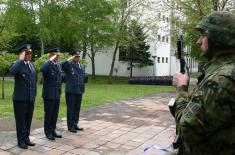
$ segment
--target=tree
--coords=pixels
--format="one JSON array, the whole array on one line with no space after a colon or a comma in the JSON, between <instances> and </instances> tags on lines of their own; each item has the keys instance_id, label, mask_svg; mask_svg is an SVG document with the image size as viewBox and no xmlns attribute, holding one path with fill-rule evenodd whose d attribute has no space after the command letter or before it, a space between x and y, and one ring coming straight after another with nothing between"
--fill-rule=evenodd
<instances>
[{"instance_id":1,"label":"tree","mask_svg":"<svg viewBox=\"0 0 235 155\"><path fill-rule=\"evenodd\" d=\"M101 49L111 45L113 41L113 35L115 31L115 26L112 18L110 18L113 14L115 9L113 5L112 1L100 0L74 0L69 3L68 12L69 23L67 28L68 32L68 39L72 38L77 41L76 44L79 49L83 48L83 60L88 55L91 61L92 65L92 78L95 78L95 57L96 53L101 51Z\"/></svg>"},{"instance_id":2,"label":"tree","mask_svg":"<svg viewBox=\"0 0 235 155\"><path fill-rule=\"evenodd\" d=\"M13 27L9 26L9 23L11 19L5 14L7 13L4 13L4 11L0 13L0 51L7 50L11 48L12 47L11 42L13 39L14 38L18 36L18 35L15 31ZM0 3L2 7L6 6L6 2L2 2Z\"/></svg>"},{"instance_id":3,"label":"tree","mask_svg":"<svg viewBox=\"0 0 235 155\"><path fill-rule=\"evenodd\" d=\"M2 99L6 98L5 97L5 92L4 94L5 86L4 88L5 84L5 76L8 72L9 66L10 68L11 63L17 59L17 56L13 54L10 54L5 51L1 51L3 52L0 52L0 75L2 78Z\"/></svg>"},{"instance_id":4,"label":"tree","mask_svg":"<svg viewBox=\"0 0 235 155\"><path fill-rule=\"evenodd\" d=\"M234 0L176 0L172 0L171 6L175 11L180 13L184 18L183 20L179 20L175 19L173 24L183 29L185 37L185 44L190 48L189 55L192 57L198 60L204 61L206 60L202 60L200 55L201 55L200 51L196 44L197 36L198 38L198 33L194 28L201 19L212 11L224 11L235 12L235 4ZM175 15L173 18L177 18ZM178 22L181 21L181 24Z\"/></svg>"},{"instance_id":5,"label":"tree","mask_svg":"<svg viewBox=\"0 0 235 155\"><path fill-rule=\"evenodd\" d=\"M129 26L126 31L127 37L126 35L124 41L121 42L121 46L119 48L120 55L122 56L122 60L128 62L128 63L130 67L130 77L132 77L133 71L133 67L142 67L154 65L153 61L151 58L151 53L147 51L150 47L146 42L147 36L143 31L144 27L140 26L136 20L133 20Z\"/></svg>"},{"instance_id":6,"label":"tree","mask_svg":"<svg viewBox=\"0 0 235 155\"><path fill-rule=\"evenodd\" d=\"M116 0L115 2L116 7L115 12L113 19L118 22L116 23L117 27L116 35L113 37L115 37L114 50L109 75L107 83L112 84L114 68L116 59L116 57L120 44L120 42L124 39L125 33L125 28L127 24L131 21L131 18L140 18L141 17L143 12L139 12L141 7L146 8L148 7L148 2L145 0Z\"/></svg>"},{"instance_id":7,"label":"tree","mask_svg":"<svg viewBox=\"0 0 235 155\"><path fill-rule=\"evenodd\" d=\"M50 47L59 46L62 48L73 47L73 44L69 44L67 47L67 42L64 42L64 38L66 31L63 30L67 27L64 26L68 24L63 19L65 12L66 4L62 1L34 0L10 0L12 1L7 1L6 6L6 11L4 15L7 19L4 24L6 29L7 30L16 32L18 35L11 40L11 44L13 48L17 48L20 44L27 43L25 42L32 44L33 49L35 54L39 55L44 54L45 49Z\"/></svg>"}]
</instances>

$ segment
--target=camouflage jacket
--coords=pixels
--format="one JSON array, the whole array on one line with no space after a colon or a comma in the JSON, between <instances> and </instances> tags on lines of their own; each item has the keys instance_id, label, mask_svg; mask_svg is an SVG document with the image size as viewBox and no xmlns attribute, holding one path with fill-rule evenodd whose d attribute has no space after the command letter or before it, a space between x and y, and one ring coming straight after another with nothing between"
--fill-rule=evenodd
<instances>
[{"instance_id":1,"label":"camouflage jacket","mask_svg":"<svg viewBox=\"0 0 235 155\"><path fill-rule=\"evenodd\" d=\"M209 63L208 67L205 71L205 76L202 81L198 84L190 94L181 90L178 95L176 99L176 119L177 129L181 138L183 142L183 155L235 155L235 55L228 55L219 58Z\"/></svg>"}]
</instances>

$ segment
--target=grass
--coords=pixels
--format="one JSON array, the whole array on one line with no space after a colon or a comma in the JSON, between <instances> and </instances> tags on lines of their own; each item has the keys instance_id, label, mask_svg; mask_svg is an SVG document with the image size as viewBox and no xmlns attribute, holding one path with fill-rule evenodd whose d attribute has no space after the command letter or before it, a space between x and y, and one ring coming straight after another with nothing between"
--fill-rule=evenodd
<instances>
[{"instance_id":1,"label":"grass","mask_svg":"<svg viewBox=\"0 0 235 155\"><path fill-rule=\"evenodd\" d=\"M127 85L127 79L115 79L114 84L110 85L106 84L106 77L99 77L95 80L91 80L90 77L86 86L82 104L82 109L86 109L91 108L118 100L132 98L130 97L135 97L144 96L160 92L169 91L174 91L175 89L173 87L169 86L144 85ZM12 95L13 90L14 86L14 81L7 80L9 81L5 81L5 99L0 99L0 116L13 116ZM42 89L42 85L38 83L37 97L36 97L34 113L34 118L41 119L44 117L43 104L43 100L41 97ZM61 118L66 116L66 106L65 101L64 84L63 84L60 107L59 116ZM0 87L2 87L2 83L0 83Z\"/></svg>"}]
</instances>

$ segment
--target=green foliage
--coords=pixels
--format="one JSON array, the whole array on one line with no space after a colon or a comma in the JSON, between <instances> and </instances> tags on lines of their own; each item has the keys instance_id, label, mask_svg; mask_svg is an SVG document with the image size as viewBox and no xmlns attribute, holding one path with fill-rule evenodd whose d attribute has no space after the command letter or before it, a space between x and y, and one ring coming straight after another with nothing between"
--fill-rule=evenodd
<instances>
[{"instance_id":1,"label":"green foliage","mask_svg":"<svg viewBox=\"0 0 235 155\"><path fill-rule=\"evenodd\" d=\"M41 57L37 59L34 63L36 70L38 73L40 70L40 68L43 63L49 59L49 53L42 55ZM71 55L68 54L70 53L61 53L60 55L60 59L58 60L63 61L64 61L68 59Z\"/></svg>"},{"instance_id":2,"label":"green foliage","mask_svg":"<svg viewBox=\"0 0 235 155\"><path fill-rule=\"evenodd\" d=\"M39 35L45 42L53 44L59 44L62 36L65 29L64 29L67 23L63 23L63 16L64 10L65 10L63 5L61 5L54 3L48 3L41 7L39 13L40 18L39 29Z\"/></svg>"},{"instance_id":3,"label":"green foliage","mask_svg":"<svg viewBox=\"0 0 235 155\"><path fill-rule=\"evenodd\" d=\"M17 56L13 54L8 53L5 51L1 52L0 53L0 76L4 76L7 72L9 68L13 61L15 61L17 58Z\"/></svg>"},{"instance_id":4,"label":"green foliage","mask_svg":"<svg viewBox=\"0 0 235 155\"><path fill-rule=\"evenodd\" d=\"M113 2L113 6L115 6L114 12L115 12L112 17L112 19L117 23L115 24L117 28L116 32L114 36L114 42L115 40L114 47L115 45L114 49L112 61L109 74L109 78L107 82L110 84L112 84L114 70L115 62L119 47L120 47L120 42L123 42L125 39L125 33L126 33L125 29L126 25L127 25L130 23L131 19L135 18L142 19L139 17L143 16L142 11L143 8L147 8L149 5L147 4L150 4L148 0L114 0ZM152 24L147 24L150 25Z\"/></svg>"},{"instance_id":5,"label":"green foliage","mask_svg":"<svg viewBox=\"0 0 235 155\"><path fill-rule=\"evenodd\" d=\"M214 0L172 0L173 4L175 4L174 6L178 5L181 10L179 10L185 18L185 21L182 21L181 26L182 24L184 26L182 27L185 33L185 38L184 36L185 43L191 50L189 54L190 54L190 56L196 59L201 61L205 61L205 59L201 57L201 52L196 43L197 40L199 36L199 34L195 29L195 27L200 20L205 16L209 14L212 11L225 11L234 12L235 10L234 4L233 0L220 1ZM180 20L177 21L177 18L174 23L176 25L180 25L178 22L180 22Z\"/></svg>"},{"instance_id":6,"label":"green foliage","mask_svg":"<svg viewBox=\"0 0 235 155\"><path fill-rule=\"evenodd\" d=\"M4 29L1 33L0 38L0 45L1 49L0 50L6 50L11 48L12 47L11 45L11 41L16 37L18 37L18 34L13 31L7 30Z\"/></svg>"},{"instance_id":7,"label":"green foliage","mask_svg":"<svg viewBox=\"0 0 235 155\"><path fill-rule=\"evenodd\" d=\"M97 49L100 49L111 44L113 40L113 36L115 31L115 26L111 18L109 17L113 14L114 9L111 2L109 2L105 0L74 0L69 3L68 9L67 7L66 12L67 12L66 16L69 21L66 22L70 23L65 26L67 26L65 39L68 40L76 40L77 42L77 47L80 49L85 41L88 46L89 47L93 46Z\"/></svg>"},{"instance_id":8,"label":"green foliage","mask_svg":"<svg viewBox=\"0 0 235 155\"><path fill-rule=\"evenodd\" d=\"M132 21L129 27L126 28L126 34L125 39L122 43L120 47L120 53L123 57L123 60L129 62L127 63L132 63L132 67L140 67L149 66L153 65L153 61L151 58L151 54L148 50L150 46L146 43L147 36L143 31L143 27L136 22L138 21Z\"/></svg>"}]
</instances>

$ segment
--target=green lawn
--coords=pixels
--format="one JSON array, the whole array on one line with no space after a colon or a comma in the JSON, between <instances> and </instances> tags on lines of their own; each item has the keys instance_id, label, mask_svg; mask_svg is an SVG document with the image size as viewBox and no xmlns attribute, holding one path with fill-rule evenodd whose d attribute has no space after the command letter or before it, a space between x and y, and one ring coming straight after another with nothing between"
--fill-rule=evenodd
<instances>
[{"instance_id":1,"label":"green lawn","mask_svg":"<svg viewBox=\"0 0 235 155\"><path fill-rule=\"evenodd\" d=\"M174 87L168 86L146 85L128 85L126 81L126 79L116 80L115 80L114 84L110 85L106 84L106 81L104 77L99 77L95 80L93 80L89 79L89 81L86 85L85 93L83 97L82 109L85 109L112 102L117 100L126 99L133 97L143 96L165 91L175 91ZM5 99L0 99L0 115L3 116L13 116L12 95L14 85L14 81L6 81L5 84ZM37 97L35 103L34 118L38 118L39 119L43 118L44 113L43 110L43 101L41 97L42 88L42 84L38 84L38 90ZM59 116L60 118L66 116L66 108L65 99L64 86L62 91L61 102ZM0 81L0 88L2 87L2 83Z\"/></svg>"}]
</instances>

